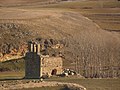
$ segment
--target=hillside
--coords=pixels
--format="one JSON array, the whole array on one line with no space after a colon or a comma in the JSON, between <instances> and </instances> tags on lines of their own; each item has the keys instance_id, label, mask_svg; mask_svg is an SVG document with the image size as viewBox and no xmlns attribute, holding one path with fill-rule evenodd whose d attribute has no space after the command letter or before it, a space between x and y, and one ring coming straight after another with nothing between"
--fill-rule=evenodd
<instances>
[{"instance_id":1,"label":"hillside","mask_svg":"<svg viewBox=\"0 0 120 90\"><path fill-rule=\"evenodd\" d=\"M0 45L2 55L6 55L6 53L12 53L13 55L17 54L12 52L18 52L20 47L20 46L25 44L29 41L32 40L42 42L44 46L47 42L48 47L52 45L61 44L65 47L58 49L54 49L48 48L48 53L46 54L53 55L57 55L57 53L62 53L62 57L64 58L64 62L67 63L71 63L71 65L69 64L70 68L75 68L70 66L75 63L74 62L76 61L74 60L79 59L81 63L79 64L82 66L82 63L88 62L92 65L99 66L99 62L103 63L103 66L106 65L106 62L113 65L114 66L118 66L119 63L117 63L119 59L118 54L119 56L120 41L118 37L114 36L110 33L101 29L100 28L99 26L94 23L90 20L77 13L60 10L59 11L55 10L37 10L17 9L2 9L0 15L0 28L1 32ZM55 42L55 43L50 42L51 40ZM44 55L47 52L43 52ZM21 49L25 49L27 48L23 48ZM111 61L106 61L109 60ZM94 64L92 63L95 62Z\"/></svg>"},{"instance_id":2,"label":"hillside","mask_svg":"<svg viewBox=\"0 0 120 90\"><path fill-rule=\"evenodd\" d=\"M8 0L10 1L6 0L0 0L0 7L9 7L13 6L11 7L22 6L29 6L38 4L42 5L49 4L56 3L62 0Z\"/></svg>"},{"instance_id":3,"label":"hillside","mask_svg":"<svg viewBox=\"0 0 120 90\"><path fill-rule=\"evenodd\" d=\"M102 75L106 77L112 73L114 73L115 78L116 77L120 76L119 74L120 58L120 41L119 34L117 33L113 33L106 31L102 29L93 21L83 16L83 15L87 16L88 14L83 13L84 12L88 10L89 5L88 4L82 4L84 5L88 5L88 6L81 6L81 4L77 2L71 3L64 3L48 5L44 6L40 6L42 1L42 0L41 1L39 5L38 0L31 1L25 0L24 1L20 0L7 2L4 1L0 0L2 6L0 9L0 32L1 30L0 37L0 61L4 61L14 59L21 57L19 56L24 56L24 55L27 50L27 43L30 41L35 41L39 42L44 46L42 47L47 47L47 50L42 49L41 53L45 55L48 54L51 56L57 56L61 54L64 61L64 68L70 68L74 69L82 75L86 76L87 77L99 77L102 70ZM90 6L94 4L96 6L91 8L98 8L100 7L93 2L90 2ZM81 15L77 10L79 9L77 8L81 8L84 10ZM51 48L56 45L60 45L61 48ZM115 4L112 6L119 7L119 2L118 4ZM76 10L69 10L71 7ZM13 6L11 7L5 7L6 5L9 6ZM93 71L92 74L88 71ZM20 4L18 8L17 4ZM2 66L4 67L3 62L2 65L0 64ZM31 7L31 3L33 3L32 5ZM25 6L28 5L29 3L29 6ZM110 8L109 4L108 7ZM77 67L76 65L77 62Z\"/></svg>"}]
</instances>

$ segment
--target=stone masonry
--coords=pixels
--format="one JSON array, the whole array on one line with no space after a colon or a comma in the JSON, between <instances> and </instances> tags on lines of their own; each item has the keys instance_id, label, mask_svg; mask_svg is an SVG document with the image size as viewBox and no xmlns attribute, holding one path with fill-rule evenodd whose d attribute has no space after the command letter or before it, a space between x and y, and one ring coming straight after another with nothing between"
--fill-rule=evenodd
<instances>
[{"instance_id":1,"label":"stone masonry","mask_svg":"<svg viewBox=\"0 0 120 90\"><path fill-rule=\"evenodd\" d=\"M44 75L48 75L50 76L54 74L54 75L62 73L62 58L60 57L54 57L44 56L40 54L41 46L39 43L29 43L28 46L29 51L30 52L26 53L25 60L25 78L39 78L43 76Z\"/></svg>"},{"instance_id":2,"label":"stone masonry","mask_svg":"<svg viewBox=\"0 0 120 90\"><path fill-rule=\"evenodd\" d=\"M48 74L50 76L52 75L52 71L53 73L55 69L56 71L57 69L56 74L61 74L62 70L62 58L60 57L45 57L47 58L43 58L42 61L42 74Z\"/></svg>"}]
</instances>

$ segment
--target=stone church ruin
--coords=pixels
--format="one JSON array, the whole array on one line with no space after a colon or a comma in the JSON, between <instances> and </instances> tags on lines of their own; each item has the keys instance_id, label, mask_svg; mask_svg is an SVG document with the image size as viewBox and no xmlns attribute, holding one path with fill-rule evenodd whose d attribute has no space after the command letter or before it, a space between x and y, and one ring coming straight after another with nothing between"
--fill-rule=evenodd
<instances>
[{"instance_id":1,"label":"stone church ruin","mask_svg":"<svg viewBox=\"0 0 120 90\"><path fill-rule=\"evenodd\" d=\"M47 55L45 56L41 55L40 50L41 52L41 45L38 43L32 42L28 44L28 46L29 52L26 53L25 60L25 78L39 78L43 76L44 75L50 75L48 76L54 75L61 74L62 70L62 62L63 64L62 59L61 57L50 57Z\"/></svg>"}]
</instances>

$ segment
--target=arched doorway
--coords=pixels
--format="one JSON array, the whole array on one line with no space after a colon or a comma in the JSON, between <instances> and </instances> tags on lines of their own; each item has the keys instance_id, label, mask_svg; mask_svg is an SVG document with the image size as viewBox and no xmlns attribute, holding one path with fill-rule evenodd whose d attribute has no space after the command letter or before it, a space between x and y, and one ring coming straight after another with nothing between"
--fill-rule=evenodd
<instances>
[{"instance_id":1,"label":"arched doorway","mask_svg":"<svg viewBox=\"0 0 120 90\"><path fill-rule=\"evenodd\" d=\"M53 69L51 73L51 75L56 75L57 73L57 69Z\"/></svg>"}]
</instances>

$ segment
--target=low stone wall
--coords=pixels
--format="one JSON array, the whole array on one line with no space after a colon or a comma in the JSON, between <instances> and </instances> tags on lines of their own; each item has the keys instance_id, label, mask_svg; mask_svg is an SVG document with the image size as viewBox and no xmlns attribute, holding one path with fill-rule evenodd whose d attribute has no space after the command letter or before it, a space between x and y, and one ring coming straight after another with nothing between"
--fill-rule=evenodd
<instances>
[{"instance_id":1,"label":"low stone wall","mask_svg":"<svg viewBox=\"0 0 120 90\"><path fill-rule=\"evenodd\" d=\"M62 86L67 87L73 90L86 90L86 88L78 84L73 83L69 83L55 82L48 82L44 81L42 82L39 80L15 80L11 81L0 81L0 90L17 90L15 89L19 90L17 89L30 88L41 87L45 87L50 86L48 87L57 86Z\"/></svg>"}]
</instances>

